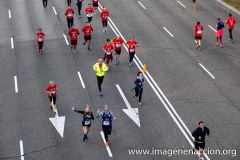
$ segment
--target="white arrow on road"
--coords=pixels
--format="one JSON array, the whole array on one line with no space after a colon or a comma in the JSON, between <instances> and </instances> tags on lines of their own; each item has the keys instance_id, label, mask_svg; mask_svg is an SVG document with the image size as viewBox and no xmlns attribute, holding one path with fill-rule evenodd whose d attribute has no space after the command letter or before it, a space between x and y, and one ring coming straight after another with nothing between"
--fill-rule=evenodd
<instances>
[{"instance_id":1,"label":"white arrow on road","mask_svg":"<svg viewBox=\"0 0 240 160\"><path fill-rule=\"evenodd\" d=\"M54 118L49 118L49 119L52 123L53 125L59 133L63 139L64 130L65 122L65 116L63 116L59 117L58 112L56 109L56 114Z\"/></svg>"},{"instance_id":2,"label":"white arrow on road","mask_svg":"<svg viewBox=\"0 0 240 160\"><path fill-rule=\"evenodd\" d=\"M119 85L117 83L116 86L125 103L128 108L129 109L123 109L123 111L137 124L140 128L140 122L138 108L131 108L130 104L129 103L121 89Z\"/></svg>"}]
</instances>

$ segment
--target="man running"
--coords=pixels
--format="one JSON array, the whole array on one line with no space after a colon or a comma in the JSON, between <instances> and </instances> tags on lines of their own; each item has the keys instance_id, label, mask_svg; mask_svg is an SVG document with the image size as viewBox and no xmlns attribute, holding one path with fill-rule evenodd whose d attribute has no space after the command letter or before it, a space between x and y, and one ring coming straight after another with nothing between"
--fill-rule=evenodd
<instances>
[{"instance_id":1,"label":"man running","mask_svg":"<svg viewBox=\"0 0 240 160\"><path fill-rule=\"evenodd\" d=\"M196 49L201 50L201 46L202 32L204 29L202 25L201 25L199 21L198 21L196 25L194 27L195 35L195 39Z\"/></svg>"},{"instance_id":2,"label":"man running","mask_svg":"<svg viewBox=\"0 0 240 160\"><path fill-rule=\"evenodd\" d=\"M142 100L143 86L144 81L143 74L141 71L137 73L137 78L134 82L135 86L132 90L135 90L135 94L134 94L133 98L139 97L139 103L140 107L142 105L141 98Z\"/></svg>"},{"instance_id":3,"label":"man running","mask_svg":"<svg viewBox=\"0 0 240 160\"><path fill-rule=\"evenodd\" d=\"M86 45L84 44L88 43L88 50L90 51L91 37L92 31L93 33L93 28L89 22L86 22L86 24L82 29L83 34L84 32L84 41L83 45Z\"/></svg>"},{"instance_id":4,"label":"man running","mask_svg":"<svg viewBox=\"0 0 240 160\"><path fill-rule=\"evenodd\" d=\"M124 42L120 35L117 35L117 37L112 39L114 50L115 48L115 61L116 59L115 63L117 66L120 62L120 59L119 61L121 52L121 46L122 46Z\"/></svg>"},{"instance_id":5,"label":"man running","mask_svg":"<svg viewBox=\"0 0 240 160\"><path fill-rule=\"evenodd\" d=\"M98 0L92 0L92 4L94 8L95 12L94 11L94 15L96 11L97 11L98 7Z\"/></svg>"},{"instance_id":6,"label":"man running","mask_svg":"<svg viewBox=\"0 0 240 160\"><path fill-rule=\"evenodd\" d=\"M227 26L228 24L229 34L229 40L232 44L234 40L232 35L232 31L234 28L235 22L236 24L236 19L233 18L231 13L230 12L229 17L226 21Z\"/></svg>"},{"instance_id":7,"label":"man running","mask_svg":"<svg viewBox=\"0 0 240 160\"><path fill-rule=\"evenodd\" d=\"M204 122L202 121L199 122L199 127L195 129L192 133L192 135L194 138L194 150L196 150L200 152L200 156L199 160L203 160L203 154L205 146L205 138L207 138L209 136L210 132L210 131L205 125L204 127Z\"/></svg>"},{"instance_id":8,"label":"man running","mask_svg":"<svg viewBox=\"0 0 240 160\"><path fill-rule=\"evenodd\" d=\"M68 6L71 5L71 0L67 0Z\"/></svg>"},{"instance_id":9,"label":"man running","mask_svg":"<svg viewBox=\"0 0 240 160\"><path fill-rule=\"evenodd\" d=\"M129 54L129 66L131 67L132 66L132 62L135 54L136 47L140 47L139 46L138 42L134 40L134 36L133 36L130 38L131 39L127 41L127 45Z\"/></svg>"},{"instance_id":10,"label":"man running","mask_svg":"<svg viewBox=\"0 0 240 160\"><path fill-rule=\"evenodd\" d=\"M95 11L93 7L91 7L91 4L88 4L87 9L86 7L85 11L87 15L88 22L91 23L93 15L94 15Z\"/></svg>"},{"instance_id":11,"label":"man running","mask_svg":"<svg viewBox=\"0 0 240 160\"><path fill-rule=\"evenodd\" d=\"M196 0L193 0L193 10L196 10Z\"/></svg>"},{"instance_id":12,"label":"man running","mask_svg":"<svg viewBox=\"0 0 240 160\"><path fill-rule=\"evenodd\" d=\"M72 107L72 110L78 113L83 114L82 125L84 134L83 138L83 142L84 141L88 139L88 136L87 135L90 129L91 125L91 120L94 120L94 117L91 111L90 110L90 106L87 104L84 111L80 111L79 109L74 109L76 108Z\"/></svg>"},{"instance_id":13,"label":"man running","mask_svg":"<svg viewBox=\"0 0 240 160\"><path fill-rule=\"evenodd\" d=\"M67 19L68 27L69 29L72 28L74 21L74 10L71 6L70 4L69 7L66 9L65 14L65 15Z\"/></svg>"},{"instance_id":14,"label":"man running","mask_svg":"<svg viewBox=\"0 0 240 160\"><path fill-rule=\"evenodd\" d=\"M97 76L97 80L99 92L99 96L102 97L103 95L102 91L101 86L102 85L105 73L108 69L106 64L104 62L103 64L103 59L99 59L97 63L93 66L94 71L95 71Z\"/></svg>"},{"instance_id":15,"label":"man running","mask_svg":"<svg viewBox=\"0 0 240 160\"><path fill-rule=\"evenodd\" d=\"M101 11L100 16L102 20L103 28L103 32L107 31L107 25L109 14L108 10L106 10L106 9L103 5L102 12Z\"/></svg>"},{"instance_id":16,"label":"man running","mask_svg":"<svg viewBox=\"0 0 240 160\"><path fill-rule=\"evenodd\" d=\"M52 80L49 82L49 85L46 89L46 93L47 93L50 100L50 109L52 109L52 103L53 105L53 110L55 115L56 113L56 104L57 90L57 85L53 83L55 82Z\"/></svg>"},{"instance_id":17,"label":"man running","mask_svg":"<svg viewBox=\"0 0 240 160\"><path fill-rule=\"evenodd\" d=\"M222 38L224 31L223 32L224 24L221 20L222 19L218 18L218 22L216 26L217 27L216 38L216 46L218 46L219 44L218 39L220 41L220 47L222 48L223 47L222 44Z\"/></svg>"},{"instance_id":18,"label":"man running","mask_svg":"<svg viewBox=\"0 0 240 160\"><path fill-rule=\"evenodd\" d=\"M102 59L106 60L106 63L109 71L109 63L111 59L111 62L113 58L112 55L113 46L110 40L111 39L107 39L107 43L106 44L105 43L103 47L104 53L104 58Z\"/></svg>"},{"instance_id":19,"label":"man running","mask_svg":"<svg viewBox=\"0 0 240 160\"><path fill-rule=\"evenodd\" d=\"M79 19L80 17L81 19L81 14L82 2L85 0L77 0L76 4L78 8Z\"/></svg>"},{"instance_id":20,"label":"man running","mask_svg":"<svg viewBox=\"0 0 240 160\"><path fill-rule=\"evenodd\" d=\"M41 28L39 28L36 34L36 38L38 45L38 53L41 54L42 53L42 49L44 41L44 35L45 37L44 31L43 33Z\"/></svg>"},{"instance_id":21,"label":"man running","mask_svg":"<svg viewBox=\"0 0 240 160\"><path fill-rule=\"evenodd\" d=\"M48 0L41 0L43 1L43 6L45 11L47 8L47 6Z\"/></svg>"},{"instance_id":22,"label":"man running","mask_svg":"<svg viewBox=\"0 0 240 160\"><path fill-rule=\"evenodd\" d=\"M112 119L115 119L115 117L112 111L110 111L107 104L105 104L104 107L104 111L101 111L101 113L99 108L97 111L96 119L97 118L102 117L102 127L104 134L105 139L106 141L105 146L108 146L109 144L108 136L111 135L112 127Z\"/></svg>"},{"instance_id":23,"label":"man running","mask_svg":"<svg viewBox=\"0 0 240 160\"><path fill-rule=\"evenodd\" d=\"M71 46L71 48L74 54L76 54L76 48L77 44L78 36L80 33L79 31L75 26L74 24L73 26L69 31Z\"/></svg>"}]
</instances>

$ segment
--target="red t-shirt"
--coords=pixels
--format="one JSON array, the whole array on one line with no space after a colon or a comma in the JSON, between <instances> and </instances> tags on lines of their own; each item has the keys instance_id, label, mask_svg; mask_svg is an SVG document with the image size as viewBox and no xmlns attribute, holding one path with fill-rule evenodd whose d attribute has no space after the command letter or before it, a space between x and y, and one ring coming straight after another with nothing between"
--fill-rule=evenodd
<instances>
[{"instance_id":1,"label":"red t-shirt","mask_svg":"<svg viewBox=\"0 0 240 160\"><path fill-rule=\"evenodd\" d=\"M108 45L109 44L105 44L103 47L104 50L106 50L106 54L105 52L106 55L111 55L112 54L113 46L112 44Z\"/></svg>"},{"instance_id":2,"label":"red t-shirt","mask_svg":"<svg viewBox=\"0 0 240 160\"><path fill-rule=\"evenodd\" d=\"M203 26L199 24L200 25L196 24L194 27L195 33L195 37L201 37L202 35L202 30L204 30Z\"/></svg>"},{"instance_id":3,"label":"red t-shirt","mask_svg":"<svg viewBox=\"0 0 240 160\"><path fill-rule=\"evenodd\" d=\"M121 50L121 47L123 43L123 39L122 38L118 39L117 38L113 38L112 40L115 50Z\"/></svg>"},{"instance_id":4,"label":"red t-shirt","mask_svg":"<svg viewBox=\"0 0 240 160\"><path fill-rule=\"evenodd\" d=\"M94 8L92 7L87 7L85 10L86 13L88 14L92 14L94 12Z\"/></svg>"},{"instance_id":5,"label":"red t-shirt","mask_svg":"<svg viewBox=\"0 0 240 160\"><path fill-rule=\"evenodd\" d=\"M98 3L98 0L92 0L92 3Z\"/></svg>"},{"instance_id":6,"label":"red t-shirt","mask_svg":"<svg viewBox=\"0 0 240 160\"><path fill-rule=\"evenodd\" d=\"M236 22L236 21L233 17L229 17L226 21L226 25L227 24L229 29L233 29Z\"/></svg>"},{"instance_id":7,"label":"red t-shirt","mask_svg":"<svg viewBox=\"0 0 240 160\"><path fill-rule=\"evenodd\" d=\"M67 8L65 12L65 16L66 15L68 19L73 19L74 17L73 18L74 12L73 8Z\"/></svg>"},{"instance_id":8,"label":"red t-shirt","mask_svg":"<svg viewBox=\"0 0 240 160\"><path fill-rule=\"evenodd\" d=\"M37 42L43 42L44 41L44 37L46 35L42 32L39 32L39 30L36 34L37 40Z\"/></svg>"},{"instance_id":9,"label":"red t-shirt","mask_svg":"<svg viewBox=\"0 0 240 160\"><path fill-rule=\"evenodd\" d=\"M109 13L106 9L104 12L103 10L100 14L101 19L102 17L102 21L107 21L107 17L109 16Z\"/></svg>"},{"instance_id":10,"label":"red t-shirt","mask_svg":"<svg viewBox=\"0 0 240 160\"><path fill-rule=\"evenodd\" d=\"M71 42L73 40L78 40L78 35L80 34L78 29L73 30L72 27L69 31L70 38Z\"/></svg>"},{"instance_id":11,"label":"red t-shirt","mask_svg":"<svg viewBox=\"0 0 240 160\"><path fill-rule=\"evenodd\" d=\"M85 25L87 26L85 26L82 28L82 32L84 32L84 36L91 36L91 34L93 31L93 27L91 26Z\"/></svg>"},{"instance_id":12,"label":"red t-shirt","mask_svg":"<svg viewBox=\"0 0 240 160\"><path fill-rule=\"evenodd\" d=\"M138 45L138 42L134 40L134 41L129 40L127 41L128 47L128 52L135 52L136 48L135 45Z\"/></svg>"},{"instance_id":13,"label":"red t-shirt","mask_svg":"<svg viewBox=\"0 0 240 160\"><path fill-rule=\"evenodd\" d=\"M54 94L52 95L56 97L57 95L57 86L55 83L53 86L49 85L46 89L46 91L47 91L49 92ZM51 97L51 94L48 94L49 97Z\"/></svg>"}]
</instances>

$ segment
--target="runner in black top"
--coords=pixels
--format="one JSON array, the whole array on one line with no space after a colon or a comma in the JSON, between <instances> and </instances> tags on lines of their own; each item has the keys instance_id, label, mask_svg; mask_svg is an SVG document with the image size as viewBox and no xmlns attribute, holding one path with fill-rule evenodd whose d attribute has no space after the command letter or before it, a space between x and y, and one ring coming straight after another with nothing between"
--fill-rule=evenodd
<instances>
[{"instance_id":1,"label":"runner in black top","mask_svg":"<svg viewBox=\"0 0 240 160\"><path fill-rule=\"evenodd\" d=\"M91 126L91 119L94 120L94 117L91 111L90 112L90 107L87 103L85 110L83 111L79 111L81 110L76 109L73 107L72 106L72 110L78 113L84 114L83 115L82 123L84 135L83 137L83 141L87 140L88 139L87 135Z\"/></svg>"},{"instance_id":2,"label":"runner in black top","mask_svg":"<svg viewBox=\"0 0 240 160\"><path fill-rule=\"evenodd\" d=\"M130 90L135 90L135 94L134 94L133 98L139 97L139 103L140 107L142 104L141 102L143 89L143 85L144 81L143 74L142 72L138 72L137 77L137 78L134 83L135 85L135 87Z\"/></svg>"},{"instance_id":3,"label":"runner in black top","mask_svg":"<svg viewBox=\"0 0 240 160\"><path fill-rule=\"evenodd\" d=\"M192 133L192 135L194 138L194 149L200 152L200 156L199 160L203 160L203 154L205 146L205 138L209 136L210 132L210 131L205 125L204 127L204 122L202 121L199 122L199 127L195 129Z\"/></svg>"}]
</instances>

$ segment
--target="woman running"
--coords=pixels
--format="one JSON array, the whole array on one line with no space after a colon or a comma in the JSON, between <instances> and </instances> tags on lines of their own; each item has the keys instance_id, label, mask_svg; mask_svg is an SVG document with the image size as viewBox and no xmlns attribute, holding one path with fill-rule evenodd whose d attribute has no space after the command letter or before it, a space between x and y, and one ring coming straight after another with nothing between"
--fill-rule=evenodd
<instances>
[{"instance_id":1,"label":"woman running","mask_svg":"<svg viewBox=\"0 0 240 160\"><path fill-rule=\"evenodd\" d=\"M82 124L83 128L84 135L83 137L83 141L87 140L88 138L88 136L87 135L90 129L91 125L91 120L94 120L94 117L91 111L90 110L90 106L87 104L84 111L80 111L79 109L74 109L76 108L72 107L72 110L78 113L83 114Z\"/></svg>"},{"instance_id":2,"label":"woman running","mask_svg":"<svg viewBox=\"0 0 240 160\"><path fill-rule=\"evenodd\" d=\"M104 58L102 59L106 60L106 63L109 71L109 65L110 59L112 62L113 56L112 57L113 46L110 40L111 39L107 39L107 43L103 46L103 48L105 55L104 53Z\"/></svg>"},{"instance_id":3,"label":"woman running","mask_svg":"<svg viewBox=\"0 0 240 160\"><path fill-rule=\"evenodd\" d=\"M143 74L141 71L137 73L137 79L134 81L135 87L131 89L134 90L135 90L135 94L134 94L133 98L139 97L139 103L140 107L142 104L141 102L143 89L144 77L143 79Z\"/></svg>"},{"instance_id":4,"label":"woman running","mask_svg":"<svg viewBox=\"0 0 240 160\"><path fill-rule=\"evenodd\" d=\"M44 32L43 33L41 28L39 28L36 34L36 38L38 45L38 51L41 55L42 51L42 50L44 39L43 39L45 35Z\"/></svg>"}]
</instances>

